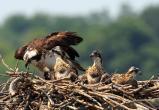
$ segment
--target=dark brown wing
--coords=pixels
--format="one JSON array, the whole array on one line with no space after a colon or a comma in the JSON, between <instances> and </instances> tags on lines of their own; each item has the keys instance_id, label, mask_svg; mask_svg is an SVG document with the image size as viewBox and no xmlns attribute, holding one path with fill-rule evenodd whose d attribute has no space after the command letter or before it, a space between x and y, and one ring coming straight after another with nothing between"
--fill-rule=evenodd
<instances>
[{"instance_id":1,"label":"dark brown wing","mask_svg":"<svg viewBox=\"0 0 159 110\"><path fill-rule=\"evenodd\" d=\"M57 32L53 33L45 37L45 45L43 47L48 50L49 50L55 47L56 46L65 46L76 45L82 41L83 39L81 37L77 36L75 32Z\"/></svg>"},{"instance_id":2,"label":"dark brown wing","mask_svg":"<svg viewBox=\"0 0 159 110\"><path fill-rule=\"evenodd\" d=\"M68 60L68 62L71 66L72 64L72 67L82 71L86 71L85 70L77 61L72 60Z\"/></svg>"},{"instance_id":3,"label":"dark brown wing","mask_svg":"<svg viewBox=\"0 0 159 110\"><path fill-rule=\"evenodd\" d=\"M26 45L17 49L14 56L16 59L23 60L23 57L25 53L26 48L27 50L28 45Z\"/></svg>"},{"instance_id":4,"label":"dark brown wing","mask_svg":"<svg viewBox=\"0 0 159 110\"><path fill-rule=\"evenodd\" d=\"M45 39L41 38L37 39L35 39L29 43L28 44L28 48L33 48L39 50L40 51L44 48L42 48L45 44Z\"/></svg>"},{"instance_id":5,"label":"dark brown wing","mask_svg":"<svg viewBox=\"0 0 159 110\"><path fill-rule=\"evenodd\" d=\"M66 47L62 46L61 45L61 49L67 53L69 57L73 60L75 60L75 57L79 57L79 55L77 51L73 48L69 46L64 46Z\"/></svg>"}]
</instances>

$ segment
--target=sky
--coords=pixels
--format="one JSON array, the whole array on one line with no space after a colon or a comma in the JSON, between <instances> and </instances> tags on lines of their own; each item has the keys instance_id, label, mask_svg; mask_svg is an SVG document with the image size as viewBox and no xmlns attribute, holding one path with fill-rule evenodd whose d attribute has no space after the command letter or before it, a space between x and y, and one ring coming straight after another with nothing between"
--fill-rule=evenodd
<instances>
[{"instance_id":1,"label":"sky","mask_svg":"<svg viewBox=\"0 0 159 110\"><path fill-rule=\"evenodd\" d=\"M105 9L109 11L112 16L116 16L118 14L121 4L125 3L129 4L133 7L135 11L141 11L146 6L159 4L159 0L0 0L0 15L1 17L0 22L4 21L7 17L18 13L21 13L29 16L34 14L38 12L47 12L47 13L56 15L57 14L73 15L77 15L81 14L81 15L96 11Z\"/></svg>"}]
</instances>

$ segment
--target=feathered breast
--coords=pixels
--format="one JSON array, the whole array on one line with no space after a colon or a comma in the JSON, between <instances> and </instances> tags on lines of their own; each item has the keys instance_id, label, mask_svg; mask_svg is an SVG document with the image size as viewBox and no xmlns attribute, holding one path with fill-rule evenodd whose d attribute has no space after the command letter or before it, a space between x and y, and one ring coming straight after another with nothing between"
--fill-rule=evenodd
<instances>
[{"instance_id":1,"label":"feathered breast","mask_svg":"<svg viewBox=\"0 0 159 110\"><path fill-rule=\"evenodd\" d=\"M124 84L128 83L135 78L133 76L132 74L126 74L128 73L124 74L114 74L111 79L112 82L118 84Z\"/></svg>"}]
</instances>

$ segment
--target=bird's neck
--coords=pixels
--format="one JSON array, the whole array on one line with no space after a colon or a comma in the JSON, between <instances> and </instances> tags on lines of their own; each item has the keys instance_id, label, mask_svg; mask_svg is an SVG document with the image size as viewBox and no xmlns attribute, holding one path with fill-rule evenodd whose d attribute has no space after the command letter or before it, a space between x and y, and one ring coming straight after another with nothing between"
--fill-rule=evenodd
<instances>
[{"instance_id":1,"label":"bird's neck","mask_svg":"<svg viewBox=\"0 0 159 110\"><path fill-rule=\"evenodd\" d=\"M100 58L95 58L94 61L93 66L98 66L96 67L102 68L102 63Z\"/></svg>"},{"instance_id":2,"label":"bird's neck","mask_svg":"<svg viewBox=\"0 0 159 110\"><path fill-rule=\"evenodd\" d=\"M136 74L136 72L127 72L126 76L127 74L127 77L130 77L135 78Z\"/></svg>"}]
</instances>

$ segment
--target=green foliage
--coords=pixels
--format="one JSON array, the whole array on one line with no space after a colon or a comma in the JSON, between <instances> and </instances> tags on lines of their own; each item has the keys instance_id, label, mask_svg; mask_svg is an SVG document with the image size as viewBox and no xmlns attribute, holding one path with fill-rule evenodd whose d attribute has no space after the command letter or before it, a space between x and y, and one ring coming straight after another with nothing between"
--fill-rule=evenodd
<instances>
[{"instance_id":1,"label":"green foliage","mask_svg":"<svg viewBox=\"0 0 159 110\"><path fill-rule=\"evenodd\" d=\"M159 21L158 23L159 17L159 7L157 6L155 6L151 7L153 6L146 8L141 15L141 18L145 20L148 25L154 30L157 35L158 37L159 35Z\"/></svg>"},{"instance_id":2,"label":"green foliage","mask_svg":"<svg viewBox=\"0 0 159 110\"><path fill-rule=\"evenodd\" d=\"M89 55L93 49L97 49L101 51L103 57L105 70L109 72L122 71L126 71L131 66L137 66L143 70L143 74L142 79L149 78L152 74L156 74L159 70L158 68L159 50L158 52L159 46L158 42L159 40L158 36L159 34L159 25L158 21L159 17L159 7L151 7L146 9L139 15L134 12L128 5L123 5L121 12L116 20L111 20L111 18L106 10L99 12L95 12L89 15L81 16L52 16L45 14L40 13L33 16L29 18L23 15L15 15L8 18L3 24L0 28L0 52L2 52L7 63L11 65L13 68L17 61L14 58L14 53L16 48L26 43L35 38L39 37L43 37L49 33L57 31L74 31L84 38L84 41L79 45L75 47L79 52L81 57L79 59L80 63L86 67L91 64L91 60L89 59ZM5 68L0 64L0 71L3 72L5 71ZM24 67L24 63L20 62L21 69L25 69Z\"/></svg>"}]
</instances>

